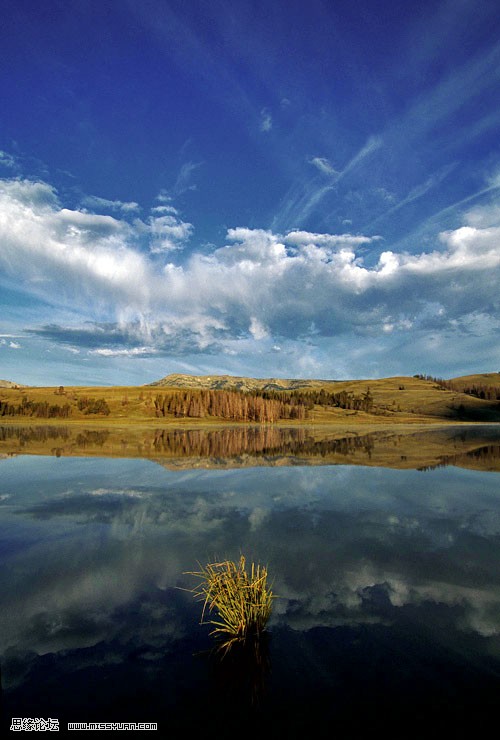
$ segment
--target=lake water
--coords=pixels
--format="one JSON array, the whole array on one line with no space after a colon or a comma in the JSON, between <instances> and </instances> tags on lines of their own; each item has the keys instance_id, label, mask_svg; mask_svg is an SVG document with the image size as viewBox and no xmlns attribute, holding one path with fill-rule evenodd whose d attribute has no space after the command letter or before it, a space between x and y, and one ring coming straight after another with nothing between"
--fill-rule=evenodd
<instances>
[{"instance_id":1,"label":"lake water","mask_svg":"<svg viewBox=\"0 0 500 740\"><path fill-rule=\"evenodd\" d=\"M158 732L138 735L176 738L192 729L208 738L250 731L265 737L357 737L380 728L384 737L421 737L432 729L447 737L481 736L488 716L496 720L500 689L500 432L498 427L449 432L441 458L430 441L434 462L419 470L380 466L376 463L377 437L371 445L323 441L323 457L306 436L304 457L293 434L293 452L259 447L247 455L233 444L227 457L205 440L206 458L191 454L184 441L184 465L176 438L175 454L150 445L142 457L99 457L89 441L93 457L85 457L85 445L66 457L65 441L53 444L52 454L20 454L20 433L4 432L0 475L0 645L2 721L8 730L12 718L57 718L63 731L68 722L158 722ZM238 651L222 660L213 654L209 625L200 624L201 608L188 590L196 583L187 573L217 558L237 559L241 553L268 566L276 597L267 640L250 652ZM398 437L396 460L404 467L424 442ZM342 453L349 464L338 464Z\"/></svg>"}]
</instances>

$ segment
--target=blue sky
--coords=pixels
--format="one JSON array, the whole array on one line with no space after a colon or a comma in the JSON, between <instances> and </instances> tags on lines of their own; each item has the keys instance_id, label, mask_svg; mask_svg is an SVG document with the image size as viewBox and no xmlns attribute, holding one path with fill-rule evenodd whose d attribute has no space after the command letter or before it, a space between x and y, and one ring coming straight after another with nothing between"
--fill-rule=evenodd
<instances>
[{"instance_id":1,"label":"blue sky","mask_svg":"<svg viewBox=\"0 0 500 740\"><path fill-rule=\"evenodd\" d=\"M440 0L407 4L376 0L350 2L111 0L105 3L89 0L0 0L2 39L0 50L0 378L31 384L143 384L173 372L281 377L368 378L422 372L445 377L500 368L500 10L496 1Z\"/></svg>"}]
</instances>

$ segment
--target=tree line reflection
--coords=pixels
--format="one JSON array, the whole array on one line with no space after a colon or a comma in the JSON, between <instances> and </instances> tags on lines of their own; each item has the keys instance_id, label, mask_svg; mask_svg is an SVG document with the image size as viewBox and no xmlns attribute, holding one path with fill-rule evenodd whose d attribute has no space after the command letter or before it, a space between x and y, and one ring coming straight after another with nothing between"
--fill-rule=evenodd
<instances>
[{"instance_id":1,"label":"tree line reflection","mask_svg":"<svg viewBox=\"0 0 500 740\"><path fill-rule=\"evenodd\" d=\"M488 469L498 469L500 461L500 429L478 427L407 431L391 430L372 431L362 434L352 430L343 434L336 430L326 429L322 432L307 426L283 427L272 425L237 426L208 429L204 428L85 428L77 426L36 426L0 425L0 453L5 456L23 454L78 456L142 457L166 464L185 465L196 464L242 466L254 464L262 465L324 463L366 464L390 467L429 469L440 466L451 465Z\"/></svg>"},{"instance_id":2,"label":"tree line reflection","mask_svg":"<svg viewBox=\"0 0 500 740\"><path fill-rule=\"evenodd\" d=\"M251 427L249 428L229 428L211 431L195 430L157 430L153 444L156 451L177 456L196 456L212 458L229 458L242 455L261 456L281 455L306 457L315 456L324 457L331 454L348 454L356 450L361 450L370 456L375 444L375 435L371 434L333 439L314 439L305 428L283 429L275 427Z\"/></svg>"}]
</instances>

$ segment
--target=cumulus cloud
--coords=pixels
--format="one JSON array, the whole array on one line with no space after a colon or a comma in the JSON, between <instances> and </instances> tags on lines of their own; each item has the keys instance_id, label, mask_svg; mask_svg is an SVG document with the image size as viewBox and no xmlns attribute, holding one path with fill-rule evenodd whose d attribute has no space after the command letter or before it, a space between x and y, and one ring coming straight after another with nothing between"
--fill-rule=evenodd
<instances>
[{"instance_id":1,"label":"cumulus cloud","mask_svg":"<svg viewBox=\"0 0 500 740\"><path fill-rule=\"evenodd\" d=\"M20 349L22 345L20 343L13 341L12 340L8 342L4 337L0 338L0 346L8 347L11 349Z\"/></svg>"},{"instance_id":2,"label":"cumulus cloud","mask_svg":"<svg viewBox=\"0 0 500 740\"><path fill-rule=\"evenodd\" d=\"M281 234L268 230L241 227L228 229L226 243L207 254L196 251L186 255L179 250L193 234L193 225L182 221L172 205L165 200L148 220L128 221L108 215L64 208L50 184L21 180L0 180L0 267L4 274L14 278L27 290L51 302L76 310L82 318L81 326L30 327L42 335L76 346L94 336L93 351L135 348L135 356L157 348L181 353L196 351L234 351L240 342L269 340L269 352L285 340L302 341L307 337L328 338L352 332L366 336L405 333L419 328L460 331L478 323L492 331L499 307L498 286L500 274L500 226L489 211L472 211L465 226L441 233L434 249L413 254L385 249L374 264L365 264L364 252L381 237L356 234L323 234L296 230Z\"/></svg>"},{"instance_id":3,"label":"cumulus cloud","mask_svg":"<svg viewBox=\"0 0 500 740\"><path fill-rule=\"evenodd\" d=\"M0 231L2 239L1 265L7 274L13 275L26 285L31 285L35 293L52 296L54 300L69 303L85 297L93 301L123 300L137 293L137 284L142 283L143 301L146 282L146 265L138 252L130 248L131 228L124 222L109 216L98 215L61 208L54 190L45 183L14 180L0 183Z\"/></svg>"},{"instance_id":4,"label":"cumulus cloud","mask_svg":"<svg viewBox=\"0 0 500 740\"><path fill-rule=\"evenodd\" d=\"M182 249L192 234L193 230L192 224L184 222L173 213L171 209L166 213L163 208L159 212L166 215L158 215L150 218L149 222L151 235L152 239L150 248L152 253L168 252L173 250Z\"/></svg>"},{"instance_id":5,"label":"cumulus cloud","mask_svg":"<svg viewBox=\"0 0 500 740\"><path fill-rule=\"evenodd\" d=\"M254 317L251 317L250 325L249 329L250 333L255 340L263 339L268 337L268 332L266 328L259 320Z\"/></svg>"}]
</instances>

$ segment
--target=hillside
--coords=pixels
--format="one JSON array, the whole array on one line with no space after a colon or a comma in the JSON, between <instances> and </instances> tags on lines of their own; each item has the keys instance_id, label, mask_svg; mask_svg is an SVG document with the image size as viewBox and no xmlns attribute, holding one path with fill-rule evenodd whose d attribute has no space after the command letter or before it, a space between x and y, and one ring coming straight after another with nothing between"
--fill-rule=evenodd
<instances>
[{"instance_id":1,"label":"hillside","mask_svg":"<svg viewBox=\"0 0 500 740\"><path fill-rule=\"evenodd\" d=\"M270 390L287 391L305 388L318 388L325 387L337 381L298 379L278 379L272 378L262 379L240 376L219 375L215 376L196 376L185 374L171 374L161 379L153 382L147 386L163 388L182 388L216 390L236 390L244 392L249 392L259 390Z\"/></svg>"},{"instance_id":2,"label":"hillside","mask_svg":"<svg viewBox=\"0 0 500 740\"><path fill-rule=\"evenodd\" d=\"M185 374L172 374L146 386L165 389L220 390L267 393L280 392L285 397L303 392L323 391L328 394L348 394L359 399L368 389L373 398L373 408L369 416L389 416L399 421L405 415L468 421L500 421L500 373L486 373L456 378L444 381L426 376L402 376L377 379L343 380L254 378L233 376L193 376ZM341 411L326 404L316 404L309 417L317 421L334 421ZM480 397L467 391L488 388L489 392ZM363 419L363 412L344 408L343 415L356 413Z\"/></svg>"},{"instance_id":3,"label":"hillside","mask_svg":"<svg viewBox=\"0 0 500 740\"><path fill-rule=\"evenodd\" d=\"M474 388L479 389L483 388L496 389L500 392L500 373L496 372L497 373L486 373L455 377L447 381L454 389L463 391Z\"/></svg>"},{"instance_id":4,"label":"hillside","mask_svg":"<svg viewBox=\"0 0 500 740\"><path fill-rule=\"evenodd\" d=\"M244 392L249 392L257 390L276 390L289 391L299 389L326 389L363 384L377 385L392 380L410 382L414 380L424 380L437 385L440 379L429 376L404 376L391 378L351 380L313 379L254 378L250 377L225 375L197 376L188 374L174 373L146 385L146 387L158 387L223 390L240 390ZM462 390L467 388L485 386L500 388L500 372L493 372L461 376L443 380L452 385L455 390Z\"/></svg>"},{"instance_id":5,"label":"hillside","mask_svg":"<svg viewBox=\"0 0 500 740\"><path fill-rule=\"evenodd\" d=\"M20 385L11 381L5 380L0 379L0 388L13 388L15 389L24 387Z\"/></svg>"},{"instance_id":6,"label":"hillside","mask_svg":"<svg viewBox=\"0 0 500 740\"><path fill-rule=\"evenodd\" d=\"M348 422L360 424L475 421L500 422L500 387L497 374L487 374L487 393L479 397L458 389L459 381L464 383L463 388L470 387L470 377L447 381L418 377L400 377L346 381L253 379L243 377L170 375L154 384L131 387L0 387L0 419L2 423L13 421L48 420L116 422L125 420L129 423L151 422L160 424L249 422L333 424ZM451 387L445 387L442 382L451 383Z\"/></svg>"},{"instance_id":7,"label":"hillside","mask_svg":"<svg viewBox=\"0 0 500 740\"><path fill-rule=\"evenodd\" d=\"M483 384L486 385L494 385L500 388L500 372L494 372L490 373L484 373L457 377L450 380L457 384L463 383L464 386L476 384L479 385Z\"/></svg>"}]
</instances>

